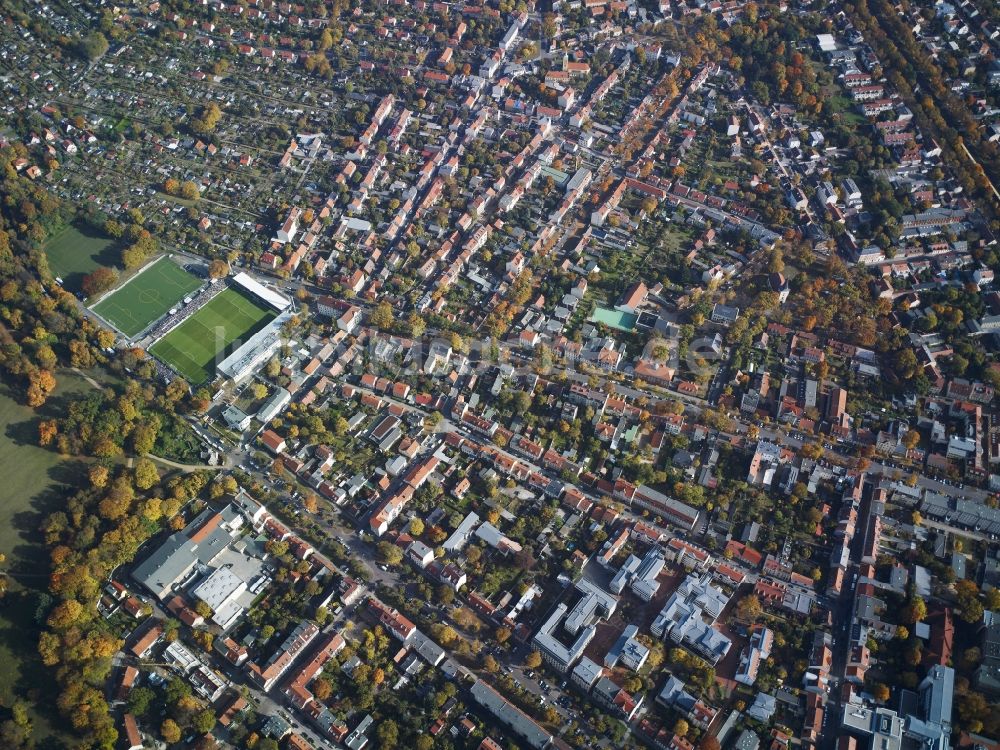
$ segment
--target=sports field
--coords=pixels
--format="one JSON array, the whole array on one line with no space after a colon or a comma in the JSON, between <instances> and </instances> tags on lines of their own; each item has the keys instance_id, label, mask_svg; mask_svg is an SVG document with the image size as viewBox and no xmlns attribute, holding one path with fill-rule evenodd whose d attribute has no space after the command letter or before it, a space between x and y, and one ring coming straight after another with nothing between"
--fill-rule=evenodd
<instances>
[{"instance_id":1,"label":"sports field","mask_svg":"<svg viewBox=\"0 0 1000 750\"><path fill-rule=\"evenodd\" d=\"M148 266L118 289L103 299L91 309L127 336L132 337L140 333L165 314L188 294L196 290L202 285L202 281L165 257L161 257Z\"/></svg>"},{"instance_id":2,"label":"sports field","mask_svg":"<svg viewBox=\"0 0 1000 750\"><path fill-rule=\"evenodd\" d=\"M169 365L192 384L200 384L210 379L214 373L216 361L229 354L239 344L258 331L275 317L275 313L234 289L228 287L150 348L150 353Z\"/></svg>"},{"instance_id":3,"label":"sports field","mask_svg":"<svg viewBox=\"0 0 1000 750\"><path fill-rule=\"evenodd\" d=\"M113 267L119 263L120 254L116 249L114 240L100 233L82 222L68 227L50 239L45 246L45 252L53 275L62 278L64 288L74 293L81 292L83 277L100 266Z\"/></svg>"}]
</instances>

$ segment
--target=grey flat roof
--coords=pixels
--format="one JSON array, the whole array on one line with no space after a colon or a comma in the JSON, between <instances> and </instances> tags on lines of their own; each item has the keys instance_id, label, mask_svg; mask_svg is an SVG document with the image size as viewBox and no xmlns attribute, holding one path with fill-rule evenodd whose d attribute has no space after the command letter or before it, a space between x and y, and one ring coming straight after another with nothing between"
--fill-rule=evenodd
<instances>
[{"instance_id":1,"label":"grey flat roof","mask_svg":"<svg viewBox=\"0 0 1000 750\"><path fill-rule=\"evenodd\" d=\"M482 680L478 680L471 688L471 692L474 698L480 705L505 724L533 748L539 750L548 747L552 740L552 736L546 732L535 722L520 710L511 704L491 687Z\"/></svg>"}]
</instances>

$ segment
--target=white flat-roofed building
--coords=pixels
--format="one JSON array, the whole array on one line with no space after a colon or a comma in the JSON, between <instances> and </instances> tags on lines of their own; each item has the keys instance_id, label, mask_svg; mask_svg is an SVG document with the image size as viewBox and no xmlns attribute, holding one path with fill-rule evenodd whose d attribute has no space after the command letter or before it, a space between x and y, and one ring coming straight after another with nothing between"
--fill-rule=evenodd
<instances>
[{"instance_id":1,"label":"white flat-roofed building","mask_svg":"<svg viewBox=\"0 0 1000 750\"><path fill-rule=\"evenodd\" d=\"M251 417L239 408L233 405L228 405L223 411L222 416L227 425L230 429L242 431L247 429L251 422Z\"/></svg>"},{"instance_id":2,"label":"white flat-roofed building","mask_svg":"<svg viewBox=\"0 0 1000 750\"><path fill-rule=\"evenodd\" d=\"M199 663L199 659L188 649L181 643L177 641L172 641L164 650L164 656L180 673L185 674L195 668Z\"/></svg>"},{"instance_id":3,"label":"white flat-roofed building","mask_svg":"<svg viewBox=\"0 0 1000 750\"><path fill-rule=\"evenodd\" d=\"M710 625L718 619L729 598L712 584L711 574L706 574L700 577L695 574L689 575L667 601L649 628L654 636L666 638L683 645L715 664L727 654L732 644L731 640Z\"/></svg>"},{"instance_id":4,"label":"white flat-roofed building","mask_svg":"<svg viewBox=\"0 0 1000 750\"><path fill-rule=\"evenodd\" d=\"M474 529L480 518L475 512L470 512L463 520L450 537L444 542L443 547L447 552L458 552L466 546L470 539Z\"/></svg>"},{"instance_id":5,"label":"white flat-roofed building","mask_svg":"<svg viewBox=\"0 0 1000 750\"><path fill-rule=\"evenodd\" d=\"M604 666L610 669L619 663L635 672L642 668L649 655L649 649L637 640L638 626L630 624L625 629L604 659Z\"/></svg>"},{"instance_id":6,"label":"white flat-roofed building","mask_svg":"<svg viewBox=\"0 0 1000 750\"><path fill-rule=\"evenodd\" d=\"M277 416L278 416L291 400L291 396L288 390L280 386L265 402L260 408L257 413L257 418L262 424L266 425Z\"/></svg>"},{"instance_id":7,"label":"white flat-roofed building","mask_svg":"<svg viewBox=\"0 0 1000 750\"><path fill-rule=\"evenodd\" d=\"M603 674L603 668L592 660L587 657L583 657L573 670L571 677L572 682L582 689L588 692L594 684Z\"/></svg>"},{"instance_id":8,"label":"white flat-roofed building","mask_svg":"<svg viewBox=\"0 0 1000 750\"><path fill-rule=\"evenodd\" d=\"M593 625L583 629L572 642L567 645L557 638L554 634L567 610L566 604L559 604L555 609L552 614L533 638L533 644L537 646L543 657L552 667L564 673L568 671L582 655L587 646L596 634L596 629Z\"/></svg>"},{"instance_id":9,"label":"white flat-roofed building","mask_svg":"<svg viewBox=\"0 0 1000 750\"><path fill-rule=\"evenodd\" d=\"M816 35L817 44L822 52L829 53L833 52L837 50L837 44L833 35L824 33Z\"/></svg>"},{"instance_id":10,"label":"white flat-roofed building","mask_svg":"<svg viewBox=\"0 0 1000 750\"><path fill-rule=\"evenodd\" d=\"M238 383L242 382L274 355L281 343L281 327L292 315L288 312L283 312L266 326L252 336L217 366L217 370L220 375Z\"/></svg>"},{"instance_id":11,"label":"white flat-roofed building","mask_svg":"<svg viewBox=\"0 0 1000 750\"><path fill-rule=\"evenodd\" d=\"M236 601L239 596L247 590L247 583L228 568L219 568L200 583L192 592L195 596L209 606L213 612L212 621L222 629L227 630L244 611L243 607Z\"/></svg>"}]
</instances>

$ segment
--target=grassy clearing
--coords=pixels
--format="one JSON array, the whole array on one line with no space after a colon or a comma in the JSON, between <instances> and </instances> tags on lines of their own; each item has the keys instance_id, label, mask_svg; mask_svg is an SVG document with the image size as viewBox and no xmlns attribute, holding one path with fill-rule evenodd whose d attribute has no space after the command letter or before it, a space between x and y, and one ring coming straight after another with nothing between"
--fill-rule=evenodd
<instances>
[{"instance_id":1,"label":"grassy clearing","mask_svg":"<svg viewBox=\"0 0 1000 750\"><path fill-rule=\"evenodd\" d=\"M68 399L91 388L81 377L62 371L55 393L38 413L23 405L7 384L0 383L0 463L4 468L4 482L0 497L0 550L8 557L5 566L11 578L10 591L0 606L0 704L9 705L16 695L32 697L35 736L39 747L54 747L65 737L58 729L62 720L55 715L53 701L56 690L49 671L36 656L38 625L35 619L39 596L47 589L46 554L38 529L45 516L63 506L68 495L86 474L86 464L80 460L62 458L57 452L37 447L38 419L65 413Z\"/></svg>"},{"instance_id":2,"label":"grassy clearing","mask_svg":"<svg viewBox=\"0 0 1000 750\"><path fill-rule=\"evenodd\" d=\"M857 126L866 121L865 119L857 110L857 105L853 100L839 92L839 88L827 89L827 107L842 117L847 125L852 126Z\"/></svg>"},{"instance_id":3,"label":"grassy clearing","mask_svg":"<svg viewBox=\"0 0 1000 750\"><path fill-rule=\"evenodd\" d=\"M213 375L217 357L230 353L237 342L244 340L258 331L274 317L274 313L231 287L221 292L187 320L183 322L150 348L150 353L167 363L192 384L200 384L210 379Z\"/></svg>"},{"instance_id":4,"label":"grassy clearing","mask_svg":"<svg viewBox=\"0 0 1000 750\"><path fill-rule=\"evenodd\" d=\"M127 336L134 337L164 315L188 294L198 289L203 282L166 257L160 257L114 292L94 306L93 310Z\"/></svg>"},{"instance_id":5,"label":"grassy clearing","mask_svg":"<svg viewBox=\"0 0 1000 750\"><path fill-rule=\"evenodd\" d=\"M114 267L120 260L114 240L83 225L71 225L50 239L44 246L50 268L55 276L63 278L63 287L74 293L81 291L83 277L100 266Z\"/></svg>"}]
</instances>

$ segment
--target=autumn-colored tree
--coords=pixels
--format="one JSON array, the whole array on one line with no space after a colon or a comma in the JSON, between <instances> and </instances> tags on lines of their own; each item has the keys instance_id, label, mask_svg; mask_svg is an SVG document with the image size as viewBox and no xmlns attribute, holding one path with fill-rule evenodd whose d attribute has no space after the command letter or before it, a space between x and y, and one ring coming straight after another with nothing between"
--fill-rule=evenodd
<instances>
[{"instance_id":1,"label":"autumn-colored tree","mask_svg":"<svg viewBox=\"0 0 1000 750\"><path fill-rule=\"evenodd\" d=\"M312 689L313 694L318 701L325 701L332 695L332 685L329 680L322 678L318 678L313 682Z\"/></svg>"},{"instance_id":2,"label":"autumn-colored tree","mask_svg":"<svg viewBox=\"0 0 1000 750\"><path fill-rule=\"evenodd\" d=\"M883 683L878 683L873 687L872 694L874 699L880 703L884 703L888 701L890 696L890 690L888 686Z\"/></svg>"},{"instance_id":3,"label":"autumn-colored tree","mask_svg":"<svg viewBox=\"0 0 1000 750\"><path fill-rule=\"evenodd\" d=\"M403 554L399 547L389 542L380 542L377 546L376 550L379 561L387 565L398 565L402 562Z\"/></svg>"},{"instance_id":4,"label":"autumn-colored tree","mask_svg":"<svg viewBox=\"0 0 1000 750\"><path fill-rule=\"evenodd\" d=\"M689 730L689 725L687 721L682 718L678 718L674 725L673 730L676 735L682 737L686 736Z\"/></svg>"},{"instance_id":5,"label":"autumn-colored tree","mask_svg":"<svg viewBox=\"0 0 1000 750\"><path fill-rule=\"evenodd\" d=\"M159 475L155 464L147 458L143 457L137 460L134 470L135 484L139 489L144 490L151 488L159 482Z\"/></svg>"},{"instance_id":6,"label":"autumn-colored tree","mask_svg":"<svg viewBox=\"0 0 1000 750\"><path fill-rule=\"evenodd\" d=\"M186 200L197 200L200 196L200 191L196 183L189 180L182 183L179 189L180 197Z\"/></svg>"},{"instance_id":7,"label":"autumn-colored tree","mask_svg":"<svg viewBox=\"0 0 1000 750\"><path fill-rule=\"evenodd\" d=\"M388 330L392 327L394 320L394 313L392 307L387 301L382 300L371 314L370 321L372 325L384 331Z\"/></svg>"},{"instance_id":8,"label":"autumn-colored tree","mask_svg":"<svg viewBox=\"0 0 1000 750\"><path fill-rule=\"evenodd\" d=\"M169 178L165 180L163 188L165 193L169 195L173 196L177 195L180 187L178 180L174 178Z\"/></svg>"},{"instance_id":9,"label":"autumn-colored tree","mask_svg":"<svg viewBox=\"0 0 1000 750\"><path fill-rule=\"evenodd\" d=\"M91 347L84 341L77 339L72 339L68 344L70 355L70 365L77 368L88 369L94 366L95 362Z\"/></svg>"},{"instance_id":10,"label":"autumn-colored tree","mask_svg":"<svg viewBox=\"0 0 1000 750\"><path fill-rule=\"evenodd\" d=\"M416 537L421 536L424 532L425 527L423 522L419 517L415 517L410 520L409 529L411 534Z\"/></svg>"},{"instance_id":11,"label":"autumn-colored tree","mask_svg":"<svg viewBox=\"0 0 1000 750\"><path fill-rule=\"evenodd\" d=\"M206 734L214 728L216 721L215 713L207 708L197 713L194 717L192 723L192 727L198 734Z\"/></svg>"},{"instance_id":12,"label":"autumn-colored tree","mask_svg":"<svg viewBox=\"0 0 1000 750\"><path fill-rule=\"evenodd\" d=\"M210 262L208 272L210 278L215 279L221 279L228 275L230 269L228 264L224 261L220 259L215 259Z\"/></svg>"},{"instance_id":13,"label":"autumn-colored tree","mask_svg":"<svg viewBox=\"0 0 1000 750\"><path fill-rule=\"evenodd\" d=\"M106 37L99 31L93 31L85 36L76 40L75 47L77 52L88 61L94 61L106 53L109 48L109 43Z\"/></svg>"},{"instance_id":14,"label":"autumn-colored tree","mask_svg":"<svg viewBox=\"0 0 1000 750\"><path fill-rule=\"evenodd\" d=\"M805 444L801 447L799 452L802 457L808 459L817 460L823 456L824 451L821 444L813 442Z\"/></svg>"},{"instance_id":15,"label":"autumn-colored tree","mask_svg":"<svg viewBox=\"0 0 1000 750\"><path fill-rule=\"evenodd\" d=\"M127 478L121 477L112 483L106 496L99 502L98 511L102 518L111 521L122 519L128 513L134 498L134 491Z\"/></svg>"},{"instance_id":16,"label":"autumn-colored tree","mask_svg":"<svg viewBox=\"0 0 1000 750\"><path fill-rule=\"evenodd\" d=\"M88 472L90 484L95 488L101 488L105 487L110 476L110 471L106 466L99 464L92 464Z\"/></svg>"},{"instance_id":17,"label":"autumn-colored tree","mask_svg":"<svg viewBox=\"0 0 1000 750\"><path fill-rule=\"evenodd\" d=\"M163 721L161 725L160 731L162 739L169 744L173 744L179 742L182 734L180 726L172 719L168 718Z\"/></svg>"},{"instance_id":18,"label":"autumn-colored tree","mask_svg":"<svg viewBox=\"0 0 1000 750\"><path fill-rule=\"evenodd\" d=\"M58 423L54 420L42 420L39 424L39 446L44 447L49 445L58 433Z\"/></svg>"},{"instance_id":19,"label":"autumn-colored tree","mask_svg":"<svg viewBox=\"0 0 1000 750\"><path fill-rule=\"evenodd\" d=\"M439 623L435 623L431 628L431 633L436 640L443 646L447 648L453 645L458 639L458 634L452 627Z\"/></svg>"},{"instance_id":20,"label":"autumn-colored tree","mask_svg":"<svg viewBox=\"0 0 1000 750\"><path fill-rule=\"evenodd\" d=\"M114 286L118 278L118 273L113 269L101 266L85 276L81 283L82 290L86 296L90 297L101 293Z\"/></svg>"},{"instance_id":21,"label":"autumn-colored tree","mask_svg":"<svg viewBox=\"0 0 1000 750\"><path fill-rule=\"evenodd\" d=\"M959 615L965 622L972 623L977 623L982 619L983 613L983 606L979 599L979 592L978 588L974 582L967 579L959 580L955 585L955 589L957 602L959 609Z\"/></svg>"},{"instance_id":22,"label":"autumn-colored tree","mask_svg":"<svg viewBox=\"0 0 1000 750\"><path fill-rule=\"evenodd\" d=\"M915 596L903 611L902 616L902 621L909 624L913 624L924 620L927 615L927 608L923 599L919 596Z\"/></svg>"},{"instance_id":23,"label":"autumn-colored tree","mask_svg":"<svg viewBox=\"0 0 1000 750\"><path fill-rule=\"evenodd\" d=\"M742 598L737 606L737 617L744 622L753 622L760 618L763 613L763 610L759 598L753 595L749 595Z\"/></svg>"},{"instance_id":24,"label":"autumn-colored tree","mask_svg":"<svg viewBox=\"0 0 1000 750\"><path fill-rule=\"evenodd\" d=\"M542 664L542 658L539 651L536 650L529 653L525 658L524 665L530 669L536 669Z\"/></svg>"},{"instance_id":25,"label":"autumn-colored tree","mask_svg":"<svg viewBox=\"0 0 1000 750\"><path fill-rule=\"evenodd\" d=\"M383 722L379 727L376 733L379 743L380 750L395 750L399 740L399 731L397 723L390 719Z\"/></svg>"},{"instance_id":26,"label":"autumn-colored tree","mask_svg":"<svg viewBox=\"0 0 1000 750\"><path fill-rule=\"evenodd\" d=\"M454 600L454 590L446 583L440 583L435 590L435 598L440 605L449 606Z\"/></svg>"},{"instance_id":27,"label":"autumn-colored tree","mask_svg":"<svg viewBox=\"0 0 1000 750\"><path fill-rule=\"evenodd\" d=\"M495 640L501 645L506 643L510 639L512 632L507 626L498 626L494 635Z\"/></svg>"},{"instance_id":28,"label":"autumn-colored tree","mask_svg":"<svg viewBox=\"0 0 1000 750\"><path fill-rule=\"evenodd\" d=\"M427 539L433 544L438 544L444 541L448 535L443 528L437 525L433 525L427 533Z\"/></svg>"},{"instance_id":29,"label":"autumn-colored tree","mask_svg":"<svg viewBox=\"0 0 1000 750\"><path fill-rule=\"evenodd\" d=\"M27 404L33 408L35 408L44 404L49 395L56 387L56 380L51 370L37 369L31 372L28 377L29 382L26 395Z\"/></svg>"},{"instance_id":30,"label":"autumn-colored tree","mask_svg":"<svg viewBox=\"0 0 1000 750\"><path fill-rule=\"evenodd\" d=\"M154 416L148 421L139 423L135 425L130 436L134 452L138 455L142 456L152 451L160 428L160 422L158 417Z\"/></svg>"},{"instance_id":31,"label":"autumn-colored tree","mask_svg":"<svg viewBox=\"0 0 1000 750\"><path fill-rule=\"evenodd\" d=\"M64 630L78 623L84 617L85 612L82 604L74 599L69 599L59 603L52 611L49 615L47 622L48 626L56 630Z\"/></svg>"},{"instance_id":32,"label":"autumn-colored tree","mask_svg":"<svg viewBox=\"0 0 1000 750\"><path fill-rule=\"evenodd\" d=\"M222 111L215 102L212 102L203 108L200 116L192 119L191 124L192 130L199 135L205 135L209 134L215 130L222 115Z\"/></svg>"}]
</instances>

